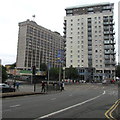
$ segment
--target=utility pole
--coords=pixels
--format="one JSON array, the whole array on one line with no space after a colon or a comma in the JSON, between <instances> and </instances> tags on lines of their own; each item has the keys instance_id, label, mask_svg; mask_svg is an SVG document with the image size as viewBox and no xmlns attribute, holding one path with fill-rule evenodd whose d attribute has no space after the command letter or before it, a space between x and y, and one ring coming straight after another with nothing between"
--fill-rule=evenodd
<instances>
[{"instance_id":1,"label":"utility pole","mask_svg":"<svg viewBox=\"0 0 120 120\"><path fill-rule=\"evenodd\" d=\"M65 67L63 67L63 79L65 82Z\"/></svg>"},{"instance_id":2,"label":"utility pole","mask_svg":"<svg viewBox=\"0 0 120 120\"><path fill-rule=\"evenodd\" d=\"M34 93L36 90L36 80L35 80L36 68L35 66L32 66L32 82L34 85Z\"/></svg>"}]
</instances>

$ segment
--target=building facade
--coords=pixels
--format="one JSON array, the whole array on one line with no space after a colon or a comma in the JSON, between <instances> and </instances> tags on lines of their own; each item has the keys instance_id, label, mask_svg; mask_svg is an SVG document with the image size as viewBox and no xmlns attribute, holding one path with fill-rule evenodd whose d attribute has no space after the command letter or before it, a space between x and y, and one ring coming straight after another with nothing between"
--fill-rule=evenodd
<instances>
[{"instance_id":1,"label":"building facade","mask_svg":"<svg viewBox=\"0 0 120 120\"><path fill-rule=\"evenodd\" d=\"M65 9L66 11L66 15L64 18L64 36L66 39L66 67L70 67L72 64L72 66L81 69L88 67L86 68L95 68L94 79L98 80L102 80L105 78L113 78L115 74L115 46L114 33L115 35L114 29L114 25L113 14L114 4L112 3L99 3L101 4L96 4L81 6L70 7Z\"/></svg>"},{"instance_id":2,"label":"building facade","mask_svg":"<svg viewBox=\"0 0 120 120\"><path fill-rule=\"evenodd\" d=\"M43 63L44 63L50 67L58 67L60 64L61 66L60 62L57 61L58 57L58 51L63 50L64 50L64 38L57 32L52 32L52 31L45 28L39 25L36 22L28 20L20 23L19 24L19 28L18 41L17 54L17 58L16 63L17 69L25 69L27 70L32 68L32 66L36 66L37 69L40 69L40 65Z\"/></svg>"},{"instance_id":3,"label":"building facade","mask_svg":"<svg viewBox=\"0 0 120 120\"><path fill-rule=\"evenodd\" d=\"M120 65L120 2L119 0L118 7L118 62Z\"/></svg>"}]
</instances>

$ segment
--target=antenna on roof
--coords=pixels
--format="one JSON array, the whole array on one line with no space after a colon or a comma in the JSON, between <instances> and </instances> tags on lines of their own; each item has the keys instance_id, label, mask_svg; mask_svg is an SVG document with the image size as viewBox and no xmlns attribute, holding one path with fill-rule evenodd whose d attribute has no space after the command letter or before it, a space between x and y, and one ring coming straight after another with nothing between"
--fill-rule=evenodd
<instances>
[{"instance_id":1,"label":"antenna on roof","mask_svg":"<svg viewBox=\"0 0 120 120\"><path fill-rule=\"evenodd\" d=\"M32 15L33 20L34 22L35 16L35 15Z\"/></svg>"}]
</instances>

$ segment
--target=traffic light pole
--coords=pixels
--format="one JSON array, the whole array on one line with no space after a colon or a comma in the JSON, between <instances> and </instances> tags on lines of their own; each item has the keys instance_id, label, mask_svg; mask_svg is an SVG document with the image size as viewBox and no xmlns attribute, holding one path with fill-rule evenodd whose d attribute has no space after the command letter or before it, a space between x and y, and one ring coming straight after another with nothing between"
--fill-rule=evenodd
<instances>
[{"instance_id":1,"label":"traffic light pole","mask_svg":"<svg viewBox=\"0 0 120 120\"><path fill-rule=\"evenodd\" d=\"M36 68L35 66L32 66L32 80L31 80L34 85L34 89L33 87L35 93L36 89L36 80L35 80Z\"/></svg>"}]
</instances>

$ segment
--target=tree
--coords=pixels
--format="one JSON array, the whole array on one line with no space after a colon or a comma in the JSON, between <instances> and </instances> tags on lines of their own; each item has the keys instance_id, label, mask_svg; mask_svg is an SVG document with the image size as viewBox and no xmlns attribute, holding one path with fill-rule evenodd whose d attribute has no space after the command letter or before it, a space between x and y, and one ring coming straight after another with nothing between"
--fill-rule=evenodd
<instances>
[{"instance_id":1,"label":"tree","mask_svg":"<svg viewBox=\"0 0 120 120\"><path fill-rule=\"evenodd\" d=\"M7 78L7 74L6 69L2 64L2 82L6 82L5 81Z\"/></svg>"},{"instance_id":2,"label":"tree","mask_svg":"<svg viewBox=\"0 0 120 120\"><path fill-rule=\"evenodd\" d=\"M72 67L71 65L68 69L67 67L65 71L66 73L66 78L73 79L77 79L79 75L77 69Z\"/></svg>"},{"instance_id":3,"label":"tree","mask_svg":"<svg viewBox=\"0 0 120 120\"><path fill-rule=\"evenodd\" d=\"M9 69L14 69L16 67L16 63L12 63L14 64L11 64Z\"/></svg>"},{"instance_id":4,"label":"tree","mask_svg":"<svg viewBox=\"0 0 120 120\"><path fill-rule=\"evenodd\" d=\"M51 68L49 71L50 79L53 80L58 80L59 78L59 68Z\"/></svg>"},{"instance_id":5,"label":"tree","mask_svg":"<svg viewBox=\"0 0 120 120\"><path fill-rule=\"evenodd\" d=\"M46 64L45 63L41 63L40 67L40 71L47 71L48 69Z\"/></svg>"},{"instance_id":6,"label":"tree","mask_svg":"<svg viewBox=\"0 0 120 120\"><path fill-rule=\"evenodd\" d=\"M116 77L119 77L120 79L120 62L116 67Z\"/></svg>"}]
</instances>

